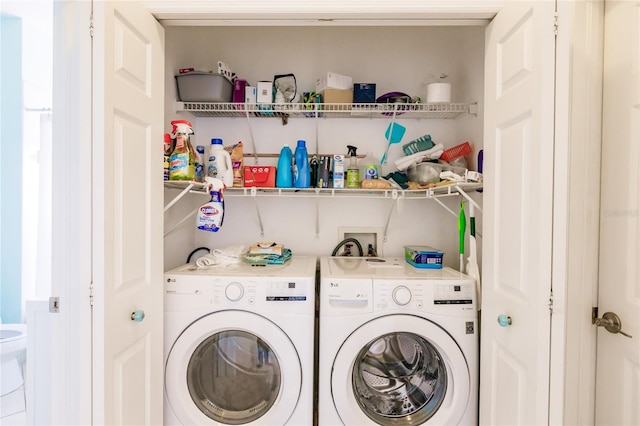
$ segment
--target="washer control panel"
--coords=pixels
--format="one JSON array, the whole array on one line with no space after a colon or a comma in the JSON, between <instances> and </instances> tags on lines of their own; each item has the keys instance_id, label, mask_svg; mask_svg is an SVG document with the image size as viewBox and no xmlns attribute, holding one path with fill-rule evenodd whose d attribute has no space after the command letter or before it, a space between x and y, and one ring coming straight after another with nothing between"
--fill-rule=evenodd
<instances>
[{"instance_id":1,"label":"washer control panel","mask_svg":"<svg viewBox=\"0 0 640 426\"><path fill-rule=\"evenodd\" d=\"M475 285L470 281L454 281L442 280L432 281L410 280L374 280L374 306L376 310L397 310L401 311L408 310L430 311L439 310L468 310L475 309Z\"/></svg>"}]
</instances>

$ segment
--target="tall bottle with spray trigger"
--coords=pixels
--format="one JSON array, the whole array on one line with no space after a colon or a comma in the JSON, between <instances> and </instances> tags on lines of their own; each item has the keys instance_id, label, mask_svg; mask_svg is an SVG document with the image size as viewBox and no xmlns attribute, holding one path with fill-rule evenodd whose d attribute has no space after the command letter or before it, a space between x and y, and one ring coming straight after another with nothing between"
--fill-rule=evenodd
<instances>
[{"instance_id":1,"label":"tall bottle with spray trigger","mask_svg":"<svg viewBox=\"0 0 640 426\"><path fill-rule=\"evenodd\" d=\"M198 229L213 232L218 232L223 224L224 214L224 203L222 191L226 186L224 182L220 179L207 176L205 179L211 197L210 201L202 205L198 210L197 221L196 225Z\"/></svg>"},{"instance_id":2,"label":"tall bottle with spray trigger","mask_svg":"<svg viewBox=\"0 0 640 426\"><path fill-rule=\"evenodd\" d=\"M356 150L357 152L357 147L351 145L347 145L348 153L350 160L347 172L346 184L346 188L360 188L360 182L359 169L357 161L357 157Z\"/></svg>"}]
</instances>

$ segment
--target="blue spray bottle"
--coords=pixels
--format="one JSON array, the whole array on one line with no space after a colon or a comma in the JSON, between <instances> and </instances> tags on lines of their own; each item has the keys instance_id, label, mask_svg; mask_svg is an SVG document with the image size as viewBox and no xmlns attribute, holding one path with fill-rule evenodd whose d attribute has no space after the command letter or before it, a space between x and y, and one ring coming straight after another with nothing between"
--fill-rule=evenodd
<instances>
[{"instance_id":1,"label":"blue spray bottle","mask_svg":"<svg viewBox=\"0 0 640 426\"><path fill-rule=\"evenodd\" d=\"M205 177L208 189L211 196L210 201L201 206L198 211L197 220L197 229L213 232L217 232L223 224L224 214L224 202L222 194L222 190L226 187L223 181L217 178Z\"/></svg>"}]
</instances>

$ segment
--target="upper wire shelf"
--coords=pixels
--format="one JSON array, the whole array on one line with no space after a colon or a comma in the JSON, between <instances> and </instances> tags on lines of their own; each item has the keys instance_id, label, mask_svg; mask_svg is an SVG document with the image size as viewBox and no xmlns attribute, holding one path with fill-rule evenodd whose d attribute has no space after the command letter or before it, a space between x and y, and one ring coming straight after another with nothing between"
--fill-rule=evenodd
<instances>
[{"instance_id":1,"label":"upper wire shelf","mask_svg":"<svg viewBox=\"0 0 640 426\"><path fill-rule=\"evenodd\" d=\"M176 104L176 111L184 111L189 112L198 117L291 117L314 118L318 117L335 118L387 118L391 117L417 119L423 118L430 119L453 119L462 113L477 114L477 104L461 103L326 103L315 104L289 103L257 104L235 103L183 102L179 100Z\"/></svg>"}]
</instances>

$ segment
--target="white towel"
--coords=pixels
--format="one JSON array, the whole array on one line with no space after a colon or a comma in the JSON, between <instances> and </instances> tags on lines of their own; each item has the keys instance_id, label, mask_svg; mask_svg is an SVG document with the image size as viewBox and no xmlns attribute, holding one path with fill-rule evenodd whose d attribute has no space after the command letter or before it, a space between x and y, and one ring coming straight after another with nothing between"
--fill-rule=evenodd
<instances>
[{"instance_id":1,"label":"white towel","mask_svg":"<svg viewBox=\"0 0 640 426\"><path fill-rule=\"evenodd\" d=\"M204 255L196 260L196 268L201 269L215 267L226 267L232 265L242 263L242 256L246 251L244 246L240 245L238 246L233 246L222 249L214 249L211 254Z\"/></svg>"},{"instance_id":2,"label":"white towel","mask_svg":"<svg viewBox=\"0 0 640 426\"><path fill-rule=\"evenodd\" d=\"M394 161L398 170L401 171L407 170L411 165L417 164L422 161L426 159L431 160L439 159L443 152L444 148L443 144L438 143L431 148L427 150L418 152L417 153L402 157Z\"/></svg>"}]
</instances>

